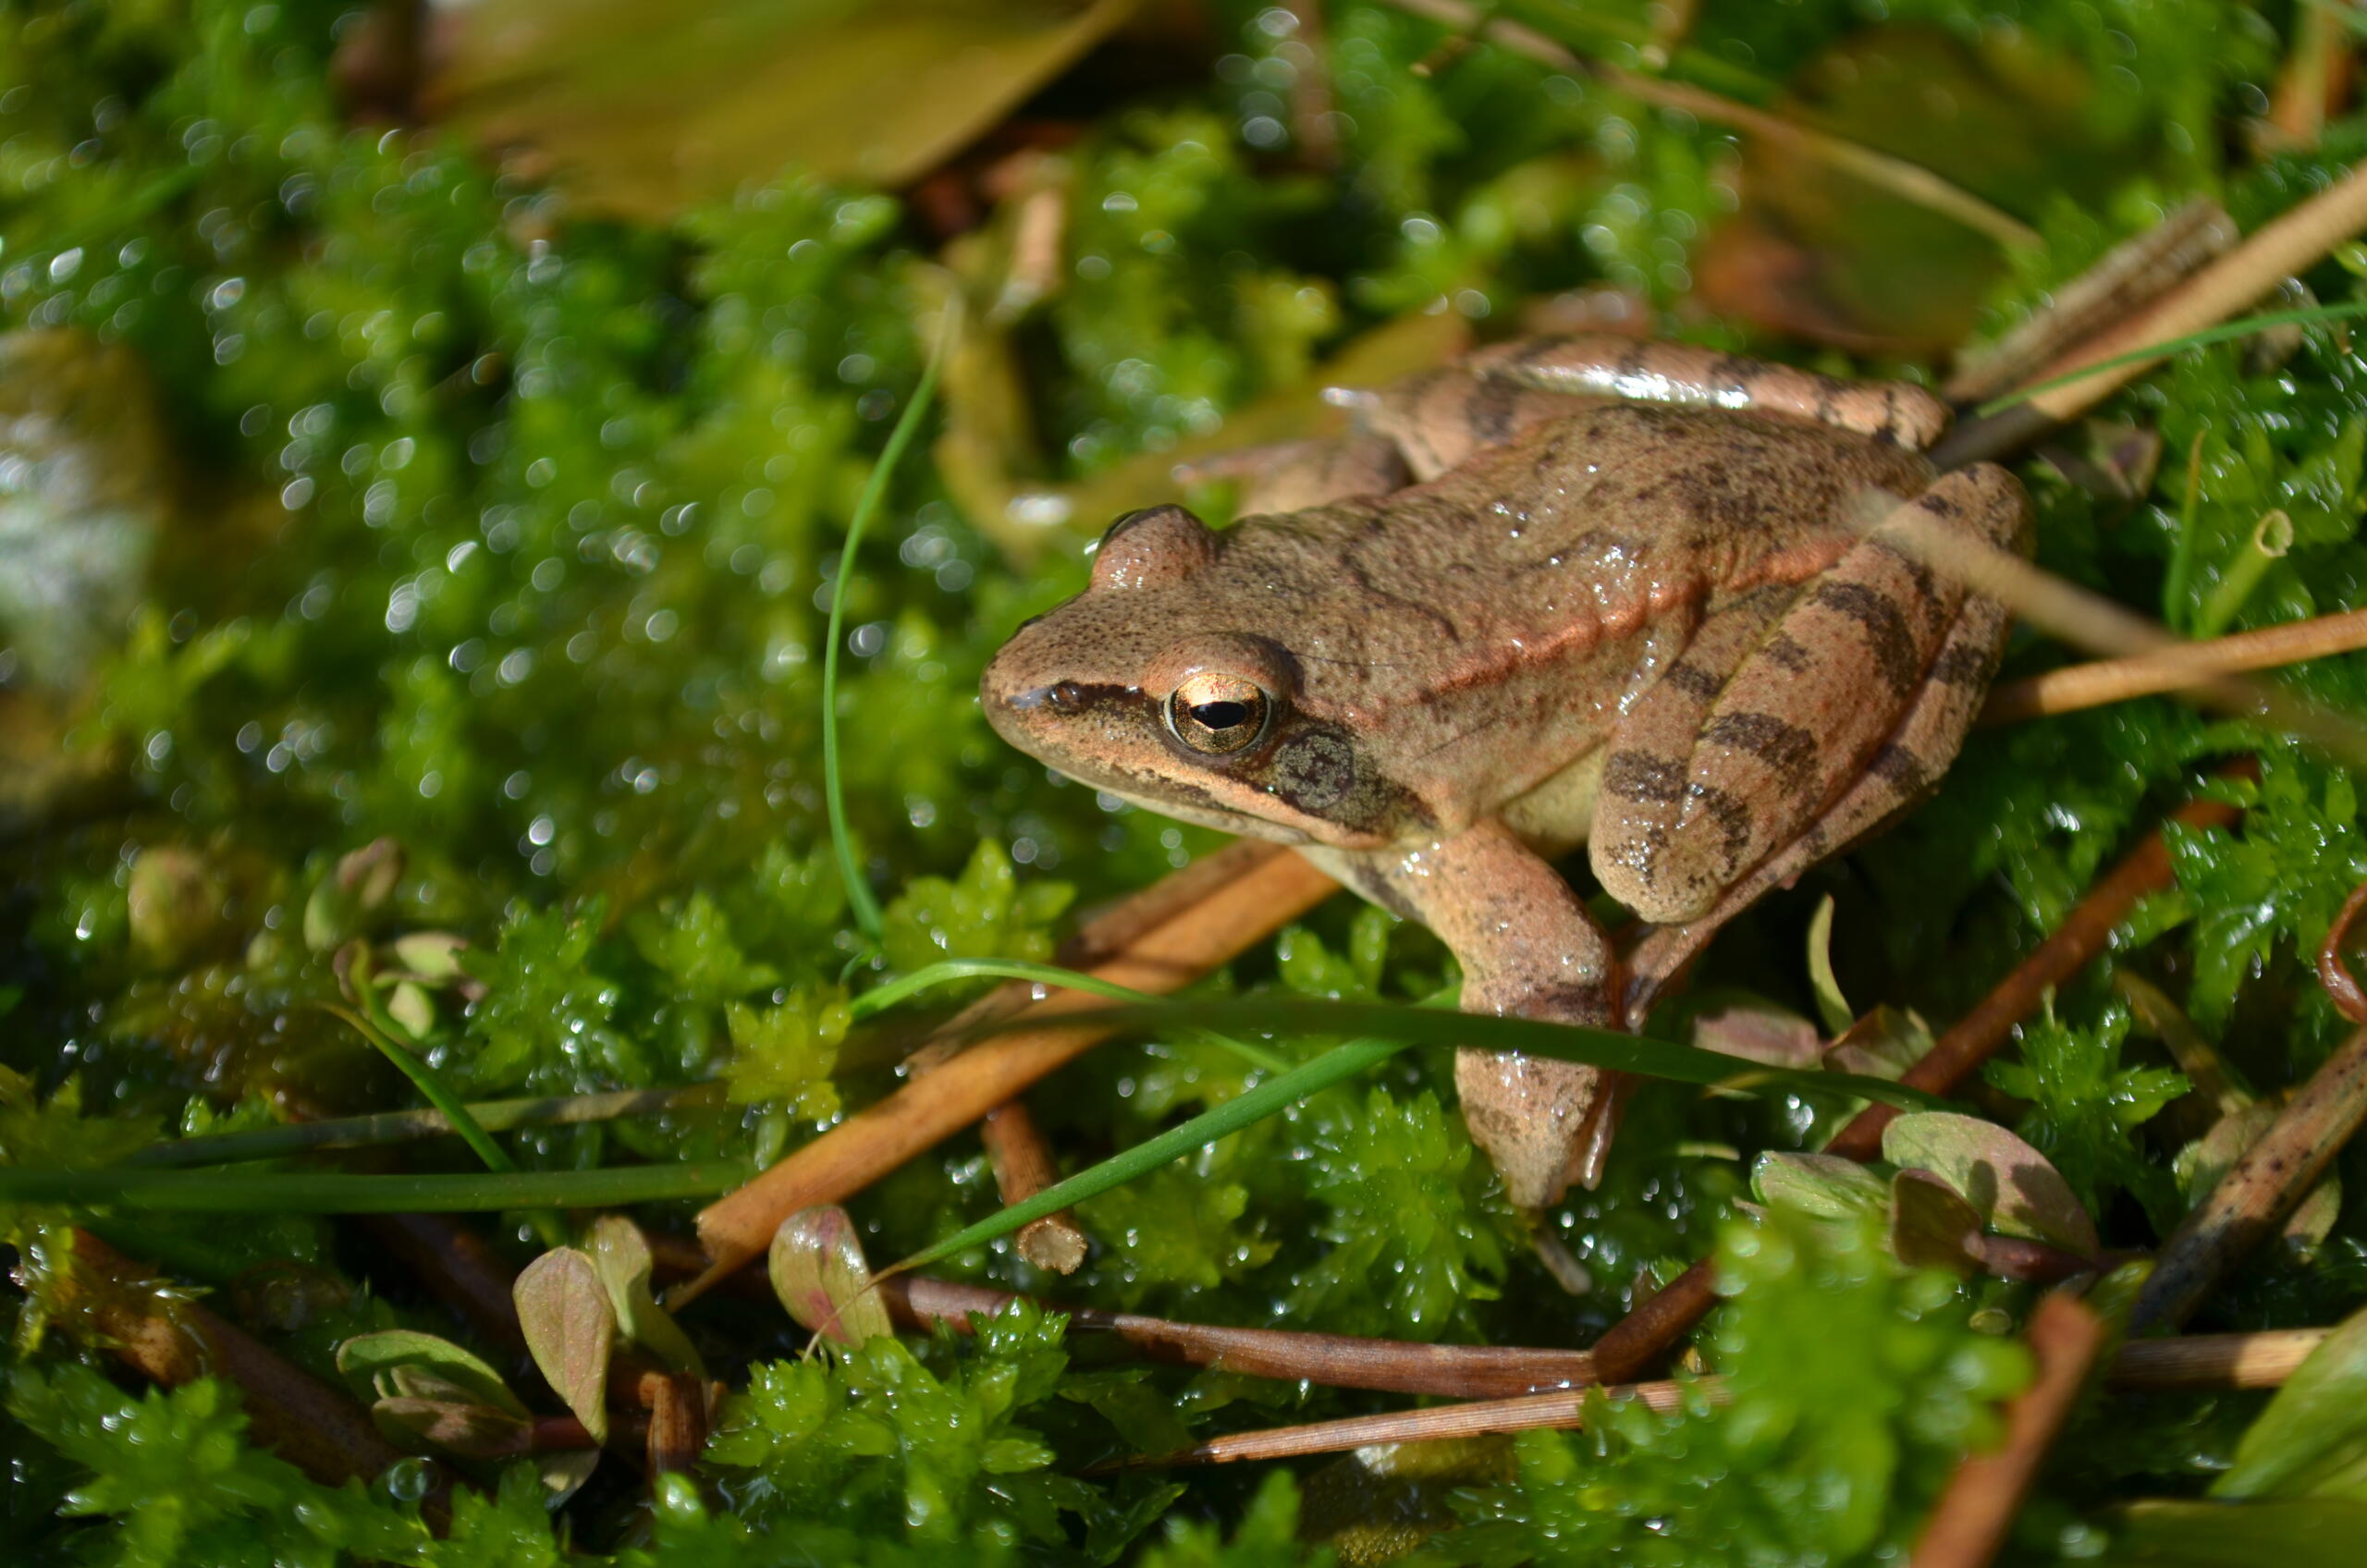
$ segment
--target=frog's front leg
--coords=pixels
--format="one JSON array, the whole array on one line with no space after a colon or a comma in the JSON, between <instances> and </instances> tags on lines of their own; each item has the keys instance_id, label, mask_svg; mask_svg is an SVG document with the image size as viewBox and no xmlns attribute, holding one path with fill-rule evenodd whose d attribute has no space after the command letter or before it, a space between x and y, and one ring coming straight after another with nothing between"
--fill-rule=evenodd
<instances>
[{"instance_id":1,"label":"frog's front leg","mask_svg":"<svg viewBox=\"0 0 2367 1568\"><path fill-rule=\"evenodd\" d=\"M1375 851L1303 851L1376 901L1425 924L1453 951L1464 971L1464 1011L1617 1028L1617 965L1610 941L1562 876L1501 822L1490 819L1434 842ZM1509 1201L1525 1211L1537 1212L1557 1202L1572 1180L1592 1184L1607 1147L1615 1108L1607 1075L1593 1067L1466 1047L1457 1057L1456 1078L1466 1124L1502 1178Z\"/></svg>"}]
</instances>

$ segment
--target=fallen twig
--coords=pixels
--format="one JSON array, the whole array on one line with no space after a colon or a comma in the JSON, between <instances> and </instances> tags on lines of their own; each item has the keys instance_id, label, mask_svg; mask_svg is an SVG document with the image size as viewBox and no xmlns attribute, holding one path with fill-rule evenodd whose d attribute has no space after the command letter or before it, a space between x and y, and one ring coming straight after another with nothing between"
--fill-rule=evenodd
<instances>
[{"instance_id":1,"label":"fallen twig","mask_svg":"<svg viewBox=\"0 0 2367 1568\"><path fill-rule=\"evenodd\" d=\"M1995 1452L1969 1456L1961 1464L1937 1502L1911 1558L1912 1568L1985 1568L2000 1549L2054 1439L2069 1415L2105 1336L2103 1319L2075 1297L2058 1292L2045 1296L2032 1315L2026 1336L2038 1366L2033 1382L2007 1404L2005 1439Z\"/></svg>"},{"instance_id":2,"label":"fallen twig","mask_svg":"<svg viewBox=\"0 0 2367 1568\"><path fill-rule=\"evenodd\" d=\"M91 1232L76 1230L70 1265L55 1282L74 1332L104 1348L141 1376L169 1389L211 1375L239 1388L253 1438L322 1483L335 1487L351 1479L370 1480L404 1456L381 1436L366 1413L343 1392L316 1378L201 1305L161 1294L152 1282L153 1272L125 1257Z\"/></svg>"},{"instance_id":3,"label":"fallen twig","mask_svg":"<svg viewBox=\"0 0 2367 1568\"><path fill-rule=\"evenodd\" d=\"M1008 1207L1034 1196L1058 1180L1056 1165L1041 1133L1021 1100L1014 1099L988 1112L980 1124L980 1134L990 1160L1002 1203ZM1018 1256L1036 1268L1066 1276L1083 1264L1090 1243L1070 1212L1064 1209L1023 1226L1013 1240Z\"/></svg>"},{"instance_id":4,"label":"fallen twig","mask_svg":"<svg viewBox=\"0 0 2367 1568\"><path fill-rule=\"evenodd\" d=\"M2367 1120L2367 1027L2361 1027L2313 1072L2257 1141L2242 1155L2164 1243L2132 1312L2133 1328L2183 1324L2232 1265L2280 1228L2298 1204L2315 1185L2340 1149ZM2349 897L2321 948L2320 971L2339 1007L2358 1023L2359 988L2340 956L2351 921L2367 901L2367 885Z\"/></svg>"},{"instance_id":5,"label":"fallen twig","mask_svg":"<svg viewBox=\"0 0 2367 1568\"><path fill-rule=\"evenodd\" d=\"M2167 849L2158 828L2089 891L2052 935L1944 1035L1902 1076L1907 1084L1944 1096L1973 1073L2008 1039L2014 1026L2038 1008L2045 992L2067 980L2106 949L2114 930L2140 899L2171 884ZM1652 1363L1695 1325L1715 1302L1711 1268L1699 1260L1607 1330L1593 1349L1605 1378L1625 1378ZM1837 1133L1825 1150L1861 1162L1880 1157L1882 1133L1896 1112L1887 1107L1871 1105ZM2172 820L2196 829L2230 826L2239 815L2234 807L2214 801L2195 801L2172 813Z\"/></svg>"},{"instance_id":6,"label":"fallen twig","mask_svg":"<svg viewBox=\"0 0 2367 1568\"><path fill-rule=\"evenodd\" d=\"M2089 339L2050 370L2046 381L2167 343L2226 321L2367 227L2367 165L2361 166L2267 225L2141 312ZM2008 453L2051 426L2078 417L2161 361L2155 355L2130 360L2033 393L2007 409L1959 423L1932 452L1935 465L1947 469Z\"/></svg>"},{"instance_id":7,"label":"fallen twig","mask_svg":"<svg viewBox=\"0 0 2367 1568\"><path fill-rule=\"evenodd\" d=\"M1153 1359L1188 1366L1216 1367L1243 1375L1371 1390L1479 1399L1591 1384L1593 1360L1587 1352L1493 1346L1439 1345L1303 1332L1220 1327L1040 1303L1069 1317L1072 1333L1106 1335ZM900 1325L925 1329L942 1323L966 1333L972 1313L991 1317L1022 1297L1004 1292L914 1275L882 1279L877 1288Z\"/></svg>"},{"instance_id":8,"label":"fallen twig","mask_svg":"<svg viewBox=\"0 0 2367 1568\"><path fill-rule=\"evenodd\" d=\"M701 1240L714 1262L704 1274L673 1288L668 1303L679 1307L765 1251L781 1220L802 1208L840 1200L979 1117L1107 1037L1101 1029L1059 1026L1060 1014L1107 1005L1098 997L1062 991L1027 1009L1045 1026L1000 1034L962 1052L795 1152L747 1184L710 1205L697 1216ZM1337 890L1337 884L1294 852L1275 851L1167 921L1144 932L1123 951L1091 969L1102 978L1148 992L1170 993L1239 953Z\"/></svg>"},{"instance_id":9,"label":"fallen twig","mask_svg":"<svg viewBox=\"0 0 2367 1568\"><path fill-rule=\"evenodd\" d=\"M2152 300L2235 244L2238 237L2231 219L2215 201L2200 197L2188 201L2153 227L2121 242L2087 271L2054 291L2043 308L1993 343L1961 353L1941 393L1953 403L1969 404L1998 395L2017 384L2038 378L2046 363Z\"/></svg>"},{"instance_id":10,"label":"fallen twig","mask_svg":"<svg viewBox=\"0 0 2367 1568\"><path fill-rule=\"evenodd\" d=\"M705 1446L708 1431L706 1390L699 1378L687 1373L652 1374L643 1380L649 1385L646 1404L649 1414L646 1450L648 1470L653 1478L667 1474L690 1472Z\"/></svg>"},{"instance_id":11,"label":"fallen twig","mask_svg":"<svg viewBox=\"0 0 2367 1568\"><path fill-rule=\"evenodd\" d=\"M516 1272L482 1234L448 1216L437 1214L391 1214L357 1217L400 1270L456 1314L480 1340L499 1347L515 1363L521 1363L527 1347L511 1294Z\"/></svg>"},{"instance_id":12,"label":"fallen twig","mask_svg":"<svg viewBox=\"0 0 2367 1568\"><path fill-rule=\"evenodd\" d=\"M2354 610L2194 643L2165 644L2142 654L2069 666L1993 689L1977 722L1993 725L2067 713L2145 695L2192 689L2216 677L2263 670L2367 647L2367 610Z\"/></svg>"},{"instance_id":13,"label":"fallen twig","mask_svg":"<svg viewBox=\"0 0 2367 1568\"><path fill-rule=\"evenodd\" d=\"M1379 1444L1512 1434L1531 1429L1578 1427L1591 1390L1582 1389L1324 1421L1231 1435L1167 1454L1125 1460L1098 1467L1107 1470L1283 1459ZM2331 1331L2322 1328L2254 1333L2197 1336L2128 1342L2118 1352L2107 1378L2109 1387L2132 1391L2217 1391L2279 1387ZM1726 1398L1723 1379L1712 1375L1685 1381L1641 1382L1604 1387L1598 1391L1611 1400L1640 1399L1654 1411L1674 1411L1689 1394L1714 1404Z\"/></svg>"},{"instance_id":14,"label":"fallen twig","mask_svg":"<svg viewBox=\"0 0 2367 1568\"><path fill-rule=\"evenodd\" d=\"M1579 55L1542 32L1503 18L1490 18L1465 0L1391 0L1399 7L1580 78L1591 79L1656 107L1678 111L1792 148L1876 188L1954 219L2011 248L2035 248L2043 241L2035 229L1921 165L1680 81L1632 72Z\"/></svg>"},{"instance_id":15,"label":"fallen twig","mask_svg":"<svg viewBox=\"0 0 2367 1568\"><path fill-rule=\"evenodd\" d=\"M1953 529L1917 507L1902 507L1876 495L1850 519L1869 532L1879 525L1883 540L1932 570L2003 604L2019 619L2075 647L2124 659L2181 659L2201 644L2182 643L2165 628L2113 600L2047 571L2022 557ZM2313 743L2351 767L2367 767L2367 725L2288 689L2226 674L2186 674L2176 683L2198 700L2251 718Z\"/></svg>"}]
</instances>

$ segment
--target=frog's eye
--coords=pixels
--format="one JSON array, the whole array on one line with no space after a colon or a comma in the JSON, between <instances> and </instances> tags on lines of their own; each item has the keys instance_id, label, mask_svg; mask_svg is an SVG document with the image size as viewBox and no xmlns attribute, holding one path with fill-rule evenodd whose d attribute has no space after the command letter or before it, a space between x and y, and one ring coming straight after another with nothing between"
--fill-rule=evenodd
<instances>
[{"instance_id":1,"label":"frog's eye","mask_svg":"<svg viewBox=\"0 0 2367 1568\"><path fill-rule=\"evenodd\" d=\"M1221 755L1237 752L1256 741L1265 729L1272 704L1268 693L1254 682L1234 675L1204 672L1188 675L1168 698L1165 710L1167 725L1176 739L1194 752Z\"/></svg>"}]
</instances>

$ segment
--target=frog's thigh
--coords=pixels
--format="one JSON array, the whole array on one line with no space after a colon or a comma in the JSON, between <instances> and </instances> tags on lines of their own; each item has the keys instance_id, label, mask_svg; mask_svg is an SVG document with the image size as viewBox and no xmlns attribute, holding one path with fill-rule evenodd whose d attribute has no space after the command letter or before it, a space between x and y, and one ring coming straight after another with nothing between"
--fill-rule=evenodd
<instances>
[{"instance_id":1,"label":"frog's thigh","mask_svg":"<svg viewBox=\"0 0 2367 1568\"><path fill-rule=\"evenodd\" d=\"M1738 595L1705 616L1678 657L1633 702L1612 732L1586 838L1594 864L1644 869L1663 853L1686 803L1686 785L1702 726L1735 672L1774 627L1797 595L1791 584L1770 584Z\"/></svg>"},{"instance_id":2,"label":"frog's thigh","mask_svg":"<svg viewBox=\"0 0 2367 1568\"><path fill-rule=\"evenodd\" d=\"M1415 483L1429 483L1482 451L1505 443L1535 424L1573 412L1580 401L1554 389L1530 387L1502 379L1478 376L1461 369L1442 367L1416 374L1375 391L1336 391L1330 396L1355 410L1360 430L1389 442L1399 453Z\"/></svg>"},{"instance_id":3,"label":"frog's thigh","mask_svg":"<svg viewBox=\"0 0 2367 1568\"><path fill-rule=\"evenodd\" d=\"M1865 769L1880 765L1879 749L1914 705L1964 601L1962 590L1902 553L1885 536L1885 523L1809 584L1772 633L1745 659L1711 705L1681 777L1659 776L1676 799L1672 824L1665 801L1650 808L1662 814L1637 829L1624 822L1598 840L1592 863L1606 889L1656 925L1693 921L1710 913L1730 886L1823 815ZM1901 510L1954 528L2003 512L2005 529L2020 515L2019 489L2000 471L1947 475ZM1624 804L1606 793L1607 808Z\"/></svg>"},{"instance_id":4,"label":"frog's thigh","mask_svg":"<svg viewBox=\"0 0 2367 1568\"><path fill-rule=\"evenodd\" d=\"M1423 921L1453 949L1464 970L1463 1011L1605 1026L1614 1026L1616 981L1613 946L1565 880L1502 824L1489 819L1448 839L1410 851L1321 851L1312 858L1377 901ZM1604 1074L1592 1067L1467 1047L1458 1054L1456 1074L1466 1125L1502 1177L1510 1202L1531 1211L1554 1204L1573 1179L1592 1181L1608 1145L1611 1102Z\"/></svg>"},{"instance_id":5,"label":"frog's thigh","mask_svg":"<svg viewBox=\"0 0 2367 1568\"><path fill-rule=\"evenodd\" d=\"M1178 466L1175 477L1185 483L1231 478L1239 481L1236 514L1286 513L1358 496L1388 494L1408 484L1410 475L1395 446L1385 437L1363 431L1342 438L1296 441L1238 449Z\"/></svg>"},{"instance_id":6,"label":"frog's thigh","mask_svg":"<svg viewBox=\"0 0 2367 1568\"><path fill-rule=\"evenodd\" d=\"M1513 340L1465 356L1462 365L1482 377L1547 391L1650 402L1774 412L1809 419L1918 450L1927 447L1946 427L1951 414L1943 401L1923 388L1903 383L1843 381L1792 367L1733 356L1704 348L1597 334Z\"/></svg>"},{"instance_id":7,"label":"frog's thigh","mask_svg":"<svg viewBox=\"0 0 2367 1568\"><path fill-rule=\"evenodd\" d=\"M1640 1020L1662 990L1723 925L1768 891L1874 832L1936 782L1954 760L1987 691L2005 641L2008 613L2001 604L1984 596L1968 594L1912 705L1897 727L1833 806L1725 891L1712 909L1698 919L1649 930L1636 945L1626 964L1625 1009ZM2030 545L2029 508L2021 489L2001 470L1982 464L1950 477L1965 482L1950 489L1974 509L1953 520L1990 544L2027 554Z\"/></svg>"}]
</instances>

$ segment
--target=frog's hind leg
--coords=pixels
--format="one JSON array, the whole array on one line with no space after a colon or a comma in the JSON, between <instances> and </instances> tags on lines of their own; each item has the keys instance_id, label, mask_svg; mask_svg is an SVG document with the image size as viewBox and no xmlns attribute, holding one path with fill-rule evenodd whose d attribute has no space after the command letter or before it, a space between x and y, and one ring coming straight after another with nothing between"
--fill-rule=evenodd
<instances>
[{"instance_id":1,"label":"frog's hind leg","mask_svg":"<svg viewBox=\"0 0 2367 1568\"><path fill-rule=\"evenodd\" d=\"M1545 393L1784 414L1851 430L1874 440L1922 450L1944 432L1951 418L1947 405L1928 391L1907 383L1845 381L1792 367L1728 355L1711 349L1598 334L1512 340L1463 357L1462 367L1478 377Z\"/></svg>"},{"instance_id":2,"label":"frog's hind leg","mask_svg":"<svg viewBox=\"0 0 2367 1568\"><path fill-rule=\"evenodd\" d=\"M1807 819L1787 815L1788 838L1721 891L1708 908L1686 918L1648 927L1633 944L1624 966L1623 1013L1637 1023L1723 925L1772 888L1791 883L1800 873L1871 835L1929 790L1952 763L1981 704L2003 646L2009 612L1994 599L1962 594L1958 609L1906 710L1826 808ZM1946 477L1915 505L1954 525L1969 529L1993 545L2027 553L2030 545L2028 503L2004 471L1984 464Z\"/></svg>"}]
</instances>

